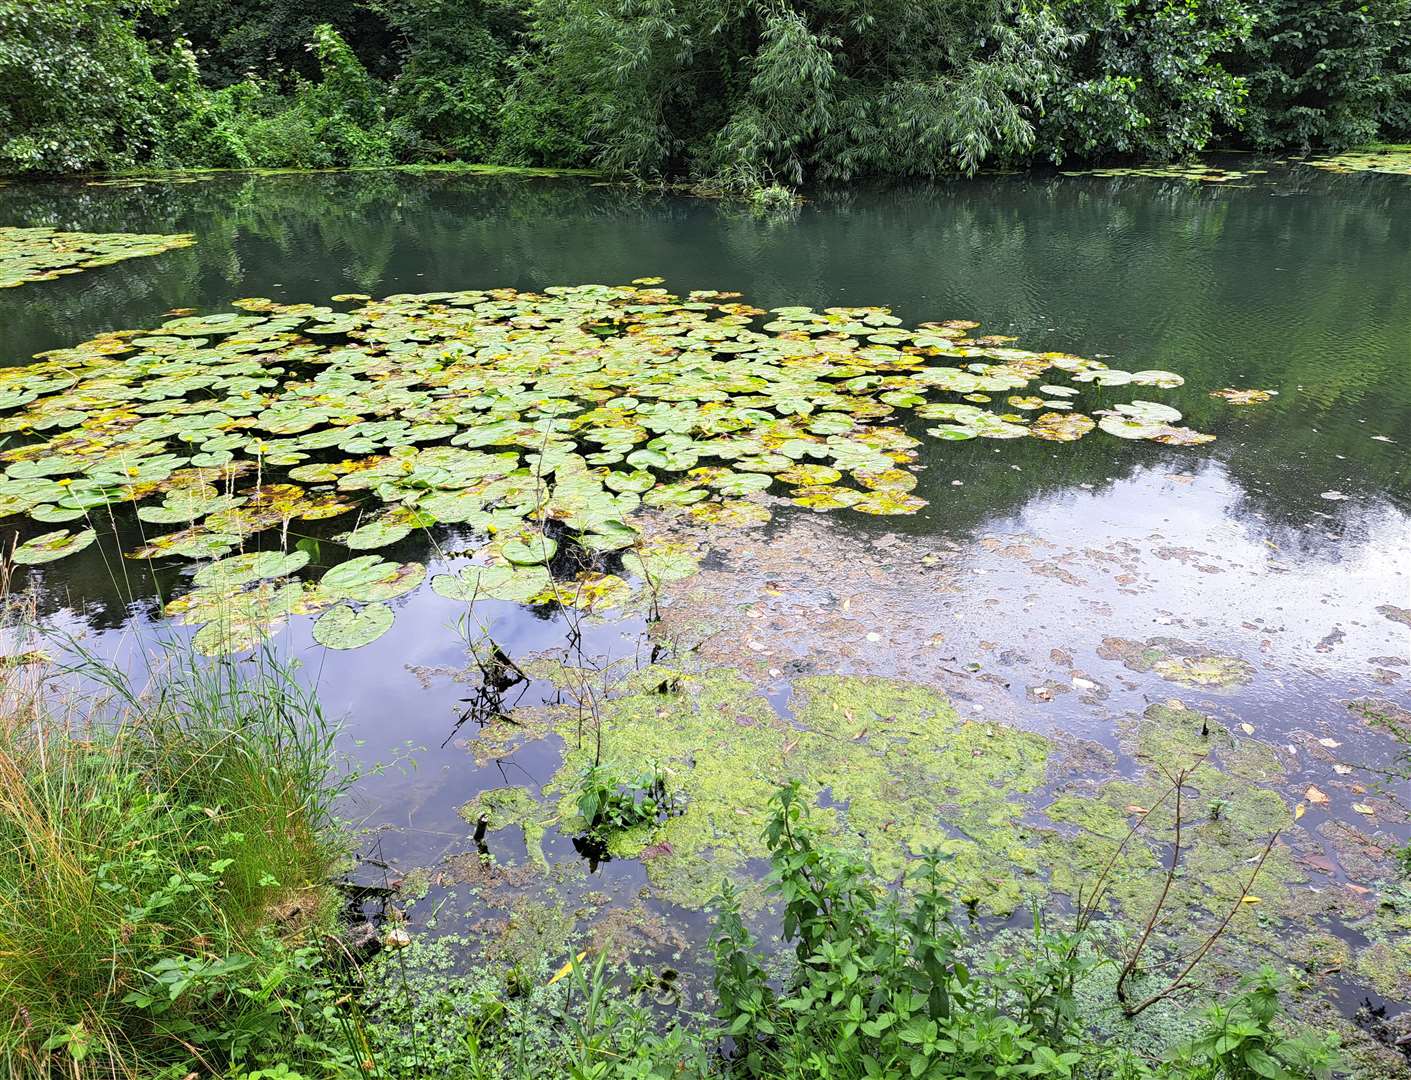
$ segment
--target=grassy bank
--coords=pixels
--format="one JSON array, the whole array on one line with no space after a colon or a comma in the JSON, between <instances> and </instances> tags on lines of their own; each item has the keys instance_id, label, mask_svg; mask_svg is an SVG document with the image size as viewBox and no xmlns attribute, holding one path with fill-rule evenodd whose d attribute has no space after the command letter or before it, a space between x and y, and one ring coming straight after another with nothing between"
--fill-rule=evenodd
<instances>
[{"instance_id":1,"label":"grassy bank","mask_svg":"<svg viewBox=\"0 0 1411 1080\"><path fill-rule=\"evenodd\" d=\"M252 665L207 664L174 650L140 688L90 656L63 670L33 663L7 669L0 704L0 1073L8 1077L140 1077L172 1070L214 1072L246 1057L281 1052L292 1036L280 997L281 986L312 958L299 952L330 928L338 907L326 884L335 859L331 728L288 670L266 658Z\"/></svg>"}]
</instances>

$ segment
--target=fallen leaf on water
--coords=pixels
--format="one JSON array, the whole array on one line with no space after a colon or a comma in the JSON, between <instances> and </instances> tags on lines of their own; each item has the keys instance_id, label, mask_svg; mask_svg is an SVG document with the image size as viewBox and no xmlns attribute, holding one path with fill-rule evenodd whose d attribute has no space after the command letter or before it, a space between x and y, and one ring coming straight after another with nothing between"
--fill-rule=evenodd
<instances>
[{"instance_id":1,"label":"fallen leaf on water","mask_svg":"<svg viewBox=\"0 0 1411 1080\"><path fill-rule=\"evenodd\" d=\"M1261 897L1248 895L1241 898L1241 902L1245 904L1257 904L1263 901Z\"/></svg>"},{"instance_id":2,"label":"fallen leaf on water","mask_svg":"<svg viewBox=\"0 0 1411 1080\"><path fill-rule=\"evenodd\" d=\"M1133 814L1145 815L1150 812L1148 808L1135 804L1130 804L1125 807L1126 812Z\"/></svg>"},{"instance_id":3,"label":"fallen leaf on water","mask_svg":"<svg viewBox=\"0 0 1411 1080\"><path fill-rule=\"evenodd\" d=\"M1209 396L1213 398L1221 398L1233 405L1244 406L1266 402L1277 395L1277 391L1257 389L1226 388L1209 392Z\"/></svg>"},{"instance_id":4,"label":"fallen leaf on water","mask_svg":"<svg viewBox=\"0 0 1411 1080\"><path fill-rule=\"evenodd\" d=\"M411 939L409 933L404 929L399 927L391 930L386 936L384 943L387 948L394 950L401 950L411 945Z\"/></svg>"},{"instance_id":5,"label":"fallen leaf on water","mask_svg":"<svg viewBox=\"0 0 1411 1080\"><path fill-rule=\"evenodd\" d=\"M1323 792L1315 786L1310 785L1305 792L1305 798L1311 803L1317 805L1327 804L1330 798Z\"/></svg>"},{"instance_id":6,"label":"fallen leaf on water","mask_svg":"<svg viewBox=\"0 0 1411 1080\"><path fill-rule=\"evenodd\" d=\"M547 985L553 985L571 973L577 964L581 963L587 955L587 950L578 953L576 957L563 965L550 979Z\"/></svg>"},{"instance_id":7,"label":"fallen leaf on water","mask_svg":"<svg viewBox=\"0 0 1411 1080\"><path fill-rule=\"evenodd\" d=\"M1351 808L1361 814L1371 816L1375 815L1374 808L1364 803L1354 803Z\"/></svg>"},{"instance_id":8,"label":"fallen leaf on water","mask_svg":"<svg viewBox=\"0 0 1411 1080\"><path fill-rule=\"evenodd\" d=\"M1339 747L1342 744L1338 741L1330 738L1322 738L1318 740L1320 745L1331 749Z\"/></svg>"},{"instance_id":9,"label":"fallen leaf on water","mask_svg":"<svg viewBox=\"0 0 1411 1080\"><path fill-rule=\"evenodd\" d=\"M1333 765L1334 772L1340 775L1347 775L1354 771L1350 765L1339 763Z\"/></svg>"},{"instance_id":10,"label":"fallen leaf on water","mask_svg":"<svg viewBox=\"0 0 1411 1080\"><path fill-rule=\"evenodd\" d=\"M1255 731L1254 726L1247 723L1241 723L1240 728L1248 735L1252 735Z\"/></svg>"}]
</instances>

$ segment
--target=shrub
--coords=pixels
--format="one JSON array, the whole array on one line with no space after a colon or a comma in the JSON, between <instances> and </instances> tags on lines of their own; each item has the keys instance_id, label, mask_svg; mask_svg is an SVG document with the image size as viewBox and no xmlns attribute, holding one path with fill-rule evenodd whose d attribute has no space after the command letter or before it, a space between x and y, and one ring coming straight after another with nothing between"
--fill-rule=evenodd
<instances>
[{"instance_id":1,"label":"shrub","mask_svg":"<svg viewBox=\"0 0 1411 1080\"><path fill-rule=\"evenodd\" d=\"M1344 148L1375 140L1381 132L1406 129L1399 113L1411 104L1411 0L1256 0L1254 30L1236 62L1249 87L1248 107L1241 126L1248 140L1259 149L1327 147Z\"/></svg>"},{"instance_id":2,"label":"shrub","mask_svg":"<svg viewBox=\"0 0 1411 1080\"><path fill-rule=\"evenodd\" d=\"M1083 42L1066 57L1061 73L1043 99L1044 117L1040 124L1039 149L1052 160L1120 154L1159 160L1179 159L1208 148L1217 133L1238 125L1247 92L1245 80L1226 69L1227 55L1240 46L1252 29L1252 17L1243 0L1195 0L1180 4L1164 0L1079 0L1059 8L1067 25Z\"/></svg>"},{"instance_id":3,"label":"shrub","mask_svg":"<svg viewBox=\"0 0 1411 1080\"><path fill-rule=\"evenodd\" d=\"M178 165L218 168L247 168L255 163L246 143L246 114L260 91L252 82L241 82L219 91L209 91L202 85L195 55L186 41L177 41L164 57L163 102L164 119L162 156L165 161Z\"/></svg>"}]
</instances>

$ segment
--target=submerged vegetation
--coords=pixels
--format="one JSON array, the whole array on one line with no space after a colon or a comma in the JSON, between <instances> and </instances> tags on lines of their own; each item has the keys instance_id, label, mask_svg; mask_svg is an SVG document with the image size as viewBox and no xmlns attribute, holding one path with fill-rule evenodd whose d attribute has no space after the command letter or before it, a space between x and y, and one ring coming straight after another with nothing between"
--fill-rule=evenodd
<instances>
[{"instance_id":1,"label":"submerged vegetation","mask_svg":"<svg viewBox=\"0 0 1411 1080\"><path fill-rule=\"evenodd\" d=\"M753 189L873 175L934 175L995 165L1078 161L1114 155L1170 162L1213 147L1237 145L1264 150L1340 149L1411 133L1411 11L1406 0L1191 0L882 3L863 10L836 2L638 5L627 0L377 0L356 6L325 0L299 5L233 0L3 0L0 4L0 171L49 173L151 167L315 167L465 160L527 165L606 167L646 177L690 176L714 186Z\"/></svg>"}]
</instances>

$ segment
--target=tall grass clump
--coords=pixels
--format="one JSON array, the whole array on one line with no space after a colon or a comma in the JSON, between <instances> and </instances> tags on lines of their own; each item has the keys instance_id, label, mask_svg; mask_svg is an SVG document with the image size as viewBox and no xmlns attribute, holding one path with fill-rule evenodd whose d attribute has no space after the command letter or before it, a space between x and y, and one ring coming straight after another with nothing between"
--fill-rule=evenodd
<instances>
[{"instance_id":1,"label":"tall grass clump","mask_svg":"<svg viewBox=\"0 0 1411 1080\"><path fill-rule=\"evenodd\" d=\"M315 942L337 910L326 885L335 857L332 801L338 792L330 724L289 668L268 655L243 663L201 660L182 648L165 649L138 686L121 671L69 642L62 666L30 652L0 674L0 1077L128 1078L193 1068L216 1072L295 1036L280 989L302 968L315 966Z\"/></svg>"}]
</instances>

